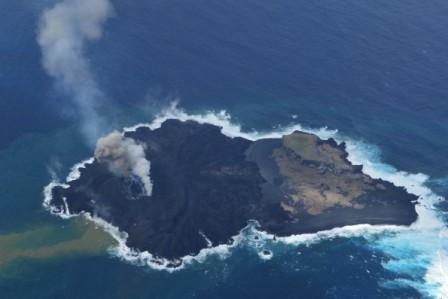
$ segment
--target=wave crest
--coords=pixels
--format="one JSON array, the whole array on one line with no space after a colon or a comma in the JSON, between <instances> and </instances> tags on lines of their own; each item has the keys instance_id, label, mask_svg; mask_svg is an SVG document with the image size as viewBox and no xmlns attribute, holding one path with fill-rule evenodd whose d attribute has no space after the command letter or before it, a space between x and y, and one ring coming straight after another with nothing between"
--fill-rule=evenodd
<instances>
[{"instance_id":1,"label":"wave crest","mask_svg":"<svg viewBox=\"0 0 448 299\"><path fill-rule=\"evenodd\" d=\"M124 128L124 132L133 131L140 127L159 128L165 120L176 119L184 121L191 120L201 123L209 123L221 127L222 133L230 137L241 137L251 140L266 138L278 138L293 131L298 130L315 134L322 139L334 138L338 143L345 142L349 161L357 165L363 165L363 171L374 178L381 178L403 187L409 192L419 196L417 207L418 220L409 227L383 225L377 226L365 224L337 228L312 234L304 234L278 238L256 229L256 225L251 223L236 236L231 245L222 245L203 249L197 256L186 256L176 262L154 257L150 252L141 252L126 246L127 234L103 220L88 214L83 215L93 221L110 233L119 244L111 249L111 253L123 260L138 265L147 265L154 269L172 271L180 269L194 262L202 262L210 255L217 255L224 258L230 254L232 248L249 238L253 242L253 235L257 235L256 247L268 240L292 245L311 244L336 237L363 237L372 240L372 248L379 249L392 259L383 265L385 269L401 274L410 275L414 280L401 279L394 281L394 286L410 286L417 289L425 296L442 297L448 295L448 241L448 235L440 214L435 205L443 199L426 186L429 176L420 173L414 174L401 171L390 165L381 162L378 148L360 141L354 140L338 132L325 127L316 129L294 124L284 127L279 127L267 132L259 131L244 132L240 125L233 123L229 114L225 111L211 111L200 114L189 114L178 107L176 102L157 114L151 123ZM73 216L66 211L57 213L51 205L51 189L58 185L67 188L66 184L51 182L44 190L45 199L43 205L54 214L67 218ZM80 169L87 163L93 163L93 157L74 166L65 182L77 179L80 175ZM261 258L268 259L272 258L272 250L268 250L270 254L259 254ZM418 275L414 272L415 267L420 267L421 271ZM378 238L370 238L373 236L381 236ZM408 266L403 268L403 262Z\"/></svg>"}]
</instances>

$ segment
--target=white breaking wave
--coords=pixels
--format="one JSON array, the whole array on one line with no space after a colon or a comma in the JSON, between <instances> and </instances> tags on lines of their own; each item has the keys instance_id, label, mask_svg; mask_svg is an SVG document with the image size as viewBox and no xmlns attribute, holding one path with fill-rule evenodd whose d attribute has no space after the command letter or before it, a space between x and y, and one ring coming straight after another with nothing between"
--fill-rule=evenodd
<instances>
[{"instance_id":1,"label":"white breaking wave","mask_svg":"<svg viewBox=\"0 0 448 299\"><path fill-rule=\"evenodd\" d=\"M68 175L65 179L66 183L61 183L55 178L44 188L43 192L44 196L43 207L45 208L53 214L61 217L62 218L66 219L79 215L70 214L67 206L64 211L60 211L57 207L51 205L52 199L53 199L52 194L52 189L58 186L64 188L69 188L68 183L72 181L76 180L80 177L82 168L85 168L86 165L94 162L94 158L92 157L85 160L74 165L71 169Z\"/></svg>"},{"instance_id":2,"label":"white breaking wave","mask_svg":"<svg viewBox=\"0 0 448 299\"><path fill-rule=\"evenodd\" d=\"M85 168L86 165L88 164L92 164L94 161L94 157L92 157L85 160L74 165L71 169L69 174L66 179L66 182L70 182L76 180L80 177L81 173L80 174L80 169Z\"/></svg>"},{"instance_id":3,"label":"white breaking wave","mask_svg":"<svg viewBox=\"0 0 448 299\"><path fill-rule=\"evenodd\" d=\"M330 130L326 127L316 129L304 127L299 124L295 124L284 127L279 127L267 132L260 131L244 132L239 124L236 124L231 121L231 116L224 110L216 112L214 111L210 111L200 114L188 114L183 110L178 108L177 102L173 102L170 106L162 110L154 119L151 123L144 123L135 125L135 126L124 128L124 132L133 131L140 127L146 127L153 130L161 127L162 123L169 119L175 119L183 121L195 121L202 124L206 123L218 126L222 128L222 133L230 137L241 137L252 141L265 138L279 138L296 130L312 133L317 135L323 139L327 139L336 135L338 130Z\"/></svg>"},{"instance_id":4,"label":"white breaking wave","mask_svg":"<svg viewBox=\"0 0 448 299\"><path fill-rule=\"evenodd\" d=\"M51 205L52 199L52 189L58 186L65 187L63 188L68 188L69 186L65 184L62 184L56 181L52 181L46 186L45 187L43 191L44 196L43 207L50 211L53 214L60 216L60 217L65 219L70 218L70 215L67 215L64 211L60 211L55 207Z\"/></svg>"},{"instance_id":5,"label":"white breaking wave","mask_svg":"<svg viewBox=\"0 0 448 299\"><path fill-rule=\"evenodd\" d=\"M348 158L352 163L363 164L365 173L375 178L380 178L392 182L398 186L402 186L409 192L420 197L416 206L418 220L410 227L395 234L387 234L373 242L373 247L381 250L393 259L383 265L386 269L412 277L412 279L401 279L396 281L397 286L411 286L420 291L423 296L431 298L448 298L448 265L446 257L448 253L448 235L446 231L446 226L442 219L442 213L436 209L435 204L444 199L433 192L424 184L429 180L429 176L420 173L414 174L398 170L392 166L381 162L379 158L379 152L377 148L351 140L345 140L347 144Z\"/></svg>"},{"instance_id":6,"label":"white breaking wave","mask_svg":"<svg viewBox=\"0 0 448 299\"><path fill-rule=\"evenodd\" d=\"M193 261L202 262L208 256L214 254L223 257L228 256L232 248L241 243L243 239L256 234L261 241L254 242L254 246L260 247L265 244L264 240L294 245L315 243L325 239L331 239L337 237L363 237L372 241L372 247L381 250L392 259L382 265L387 269L400 274L412 275L413 280L402 279L395 281L395 285L406 285L416 288L425 296L433 298L448 298L448 234L439 213L434 206L442 198L431 191L425 184L430 177L423 174L413 174L398 170L392 166L381 162L379 158L379 150L374 146L348 138L337 131L324 128L315 129L296 124L284 127L278 127L268 132L243 132L240 125L232 123L230 115L224 111L214 112L212 111L200 114L189 114L182 110L174 103L157 115L151 123L125 128L124 132L136 130L138 127L159 128L164 121L168 119L188 120L216 125L222 128L222 133L230 137L241 137L251 140L266 138L278 138L295 130L299 130L315 134L322 139L334 138L338 142L345 142L349 161L357 165L363 165L363 171L374 178L381 178L403 187L409 192L419 196L416 208L419 219L409 227L386 225L376 225L362 224L337 228L312 234L303 234L277 238L262 231L255 231L253 224L243 229L239 235L234 237L233 245L221 245L203 249L197 256L186 256L181 259L182 264L176 268L167 267L171 262L167 260L156 258L148 252L140 252L126 246L127 235L103 220L84 214L89 218L109 232L118 242L118 246L114 247L111 252L123 260L140 265L147 265L155 269L162 269L170 271L182 268ZM52 181L44 190L45 197L44 206L54 213L51 206L51 189L58 184ZM73 168L67 179L69 181L79 177L79 169L92 160L87 160ZM416 273L416 267L422 271ZM59 214L62 218L68 216ZM272 254L265 257L272 258Z\"/></svg>"},{"instance_id":7,"label":"white breaking wave","mask_svg":"<svg viewBox=\"0 0 448 299\"><path fill-rule=\"evenodd\" d=\"M273 255L272 251L263 250L258 253L258 254L260 258L260 259L264 260L268 260L272 259Z\"/></svg>"}]
</instances>

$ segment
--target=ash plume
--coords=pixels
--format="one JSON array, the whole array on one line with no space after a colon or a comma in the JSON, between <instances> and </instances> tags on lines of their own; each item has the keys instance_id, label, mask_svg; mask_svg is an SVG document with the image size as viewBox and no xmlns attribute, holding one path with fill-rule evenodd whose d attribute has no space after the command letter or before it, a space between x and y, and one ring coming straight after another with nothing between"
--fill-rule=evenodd
<instances>
[{"instance_id":1,"label":"ash plume","mask_svg":"<svg viewBox=\"0 0 448 299\"><path fill-rule=\"evenodd\" d=\"M143 145L137 143L132 139L124 137L119 132L115 131L108 135L99 139L96 146L95 157L100 163L106 163L108 166L111 172L118 176L127 177L132 174L140 178L145 188L146 193L149 197L152 192L152 183L150 179L150 162L146 159Z\"/></svg>"},{"instance_id":2,"label":"ash plume","mask_svg":"<svg viewBox=\"0 0 448 299\"><path fill-rule=\"evenodd\" d=\"M103 123L102 119L97 110L100 104L104 100L104 96L95 79L88 61L84 54L86 43L99 40L103 32L103 23L111 16L113 9L109 0L63 0L44 12L41 16L39 24L37 40L42 52L42 63L47 74L54 78L57 84L70 98L81 121L81 130L89 143L93 145L95 141L101 134Z\"/></svg>"}]
</instances>

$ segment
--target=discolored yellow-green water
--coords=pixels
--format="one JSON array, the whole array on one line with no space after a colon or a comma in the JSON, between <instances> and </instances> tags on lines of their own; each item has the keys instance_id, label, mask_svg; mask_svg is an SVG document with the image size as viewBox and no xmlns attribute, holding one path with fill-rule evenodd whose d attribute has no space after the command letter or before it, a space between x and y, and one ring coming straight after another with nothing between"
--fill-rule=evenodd
<instances>
[{"instance_id":1,"label":"discolored yellow-green water","mask_svg":"<svg viewBox=\"0 0 448 299\"><path fill-rule=\"evenodd\" d=\"M112 237L100 228L96 227L94 223L81 218L77 218L62 225L55 225L47 224L40 226L30 227L29 229L0 235L0 271L12 262L22 259L48 259L61 257L85 255L102 255L107 253L107 249L115 243Z\"/></svg>"}]
</instances>

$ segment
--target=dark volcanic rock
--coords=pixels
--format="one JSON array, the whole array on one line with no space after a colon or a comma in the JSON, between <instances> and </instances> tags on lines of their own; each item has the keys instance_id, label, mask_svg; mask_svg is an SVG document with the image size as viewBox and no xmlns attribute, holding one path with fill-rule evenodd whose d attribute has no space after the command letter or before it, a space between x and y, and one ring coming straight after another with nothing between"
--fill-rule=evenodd
<instances>
[{"instance_id":1,"label":"dark volcanic rock","mask_svg":"<svg viewBox=\"0 0 448 299\"><path fill-rule=\"evenodd\" d=\"M159 129L153 130L142 127L133 132L129 132L125 135L146 146L146 158L151 161L151 177L154 187L151 197L145 196L138 179L131 177L119 177L111 173L105 165L96 161L82 169L80 178L69 183L69 188L54 187L52 205L64 211L66 204L71 213L88 212L102 218L128 233L127 245L142 251L146 250L158 256L173 259L189 254L196 254L211 241L213 246L226 243L253 219L257 220L263 230L280 235L314 232L340 226L363 223L408 225L417 219L413 202L418 198L390 183L373 179L362 173L362 167L351 165L347 160L344 145L337 145L334 140L322 141L313 135L297 132L280 139L266 139L253 142L242 138L230 138L222 134L219 127L189 121L167 120Z\"/></svg>"}]
</instances>

